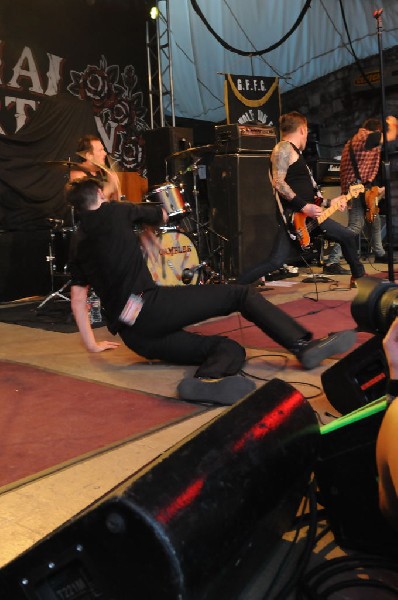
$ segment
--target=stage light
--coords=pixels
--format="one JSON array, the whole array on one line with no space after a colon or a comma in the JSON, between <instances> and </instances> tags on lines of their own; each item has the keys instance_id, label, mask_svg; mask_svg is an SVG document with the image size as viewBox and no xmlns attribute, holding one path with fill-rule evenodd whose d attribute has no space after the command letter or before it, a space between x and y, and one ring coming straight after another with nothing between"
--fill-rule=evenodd
<instances>
[{"instance_id":1,"label":"stage light","mask_svg":"<svg viewBox=\"0 0 398 600\"><path fill-rule=\"evenodd\" d=\"M159 15L159 11L157 7L155 6L153 6L150 10L149 15L150 13L150 17L154 20L157 19Z\"/></svg>"}]
</instances>

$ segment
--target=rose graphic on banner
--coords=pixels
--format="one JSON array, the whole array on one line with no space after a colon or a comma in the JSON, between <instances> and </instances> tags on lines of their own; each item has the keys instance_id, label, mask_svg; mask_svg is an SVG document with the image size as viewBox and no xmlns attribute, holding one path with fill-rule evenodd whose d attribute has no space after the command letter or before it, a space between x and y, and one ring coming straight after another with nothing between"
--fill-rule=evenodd
<instances>
[{"instance_id":1,"label":"rose graphic on banner","mask_svg":"<svg viewBox=\"0 0 398 600\"><path fill-rule=\"evenodd\" d=\"M227 119L227 124L234 123L244 124L248 122L270 126L277 125L280 114L280 99L278 78L255 76L246 76L226 74L224 85L224 97Z\"/></svg>"},{"instance_id":2,"label":"rose graphic on banner","mask_svg":"<svg viewBox=\"0 0 398 600\"><path fill-rule=\"evenodd\" d=\"M108 66L106 57L102 56L98 65L88 65L82 73L71 69L70 74L72 82L67 86L67 90L73 95L91 102L93 109L97 126L106 150L119 165L125 170L143 171L144 158L142 148L142 132L150 127L145 120L147 109L143 105L143 92L137 89L138 79L133 65L126 66L121 74L118 64Z\"/></svg>"}]
</instances>

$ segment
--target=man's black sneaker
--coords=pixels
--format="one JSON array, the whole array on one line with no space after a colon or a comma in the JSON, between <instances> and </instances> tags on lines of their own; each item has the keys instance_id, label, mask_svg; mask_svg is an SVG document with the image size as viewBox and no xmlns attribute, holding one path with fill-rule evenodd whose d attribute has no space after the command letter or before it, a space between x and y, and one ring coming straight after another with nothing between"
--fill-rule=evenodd
<instances>
[{"instance_id":1,"label":"man's black sneaker","mask_svg":"<svg viewBox=\"0 0 398 600\"><path fill-rule=\"evenodd\" d=\"M345 269L338 263L332 263L328 265L324 265L323 269L323 273L325 274L336 275L341 275L350 274L350 270Z\"/></svg>"},{"instance_id":2,"label":"man's black sneaker","mask_svg":"<svg viewBox=\"0 0 398 600\"><path fill-rule=\"evenodd\" d=\"M302 365L307 370L312 369L320 365L323 360L337 354L343 353L352 347L356 340L356 334L354 330L345 330L337 333L331 333L326 337L308 342L303 342L302 347L297 350L295 354Z\"/></svg>"}]
</instances>

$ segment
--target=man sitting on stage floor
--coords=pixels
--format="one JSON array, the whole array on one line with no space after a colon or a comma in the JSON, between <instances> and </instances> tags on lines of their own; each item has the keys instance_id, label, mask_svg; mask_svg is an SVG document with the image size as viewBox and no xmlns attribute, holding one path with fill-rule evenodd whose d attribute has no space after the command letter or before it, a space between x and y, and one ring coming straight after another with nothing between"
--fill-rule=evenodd
<instances>
[{"instance_id":1,"label":"man sitting on stage floor","mask_svg":"<svg viewBox=\"0 0 398 600\"><path fill-rule=\"evenodd\" d=\"M117 342L109 341L97 342L90 325L86 303L88 286L92 286L100 298L105 314L109 331L113 334L119 334L126 346L143 357L185 365L199 365L194 377L182 380L177 389L180 397L187 400L230 404L254 389L254 382L238 375L245 361L245 350L239 343L219 335L204 336L185 331L184 327L218 316L228 315L237 311L297 357L305 369L311 369L317 366L326 358L349 349L355 341L355 332L350 330L334 333L322 339L311 341L312 334L249 285L158 286L154 283L143 256L138 238L133 229L134 224L158 225L167 221L167 213L163 207L153 204L137 204L106 201L99 180L87 178L68 184L67 198L79 216L79 225L72 241L72 253L70 266L72 279L71 298L72 310L86 348L91 352L99 352L117 347Z\"/></svg>"}]
</instances>

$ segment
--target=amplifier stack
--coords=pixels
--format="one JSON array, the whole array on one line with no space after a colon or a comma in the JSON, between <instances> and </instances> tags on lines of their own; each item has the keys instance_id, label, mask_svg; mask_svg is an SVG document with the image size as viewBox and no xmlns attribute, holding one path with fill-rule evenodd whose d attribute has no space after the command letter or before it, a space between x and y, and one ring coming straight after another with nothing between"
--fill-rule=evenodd
<instances>
[{"instance_id":1,"label":"amplifier stack","mask_svg":"<svg viewBox=\"0 0 398 600\"><path fill-rule=\"evenodd\" d=\"M276 143L276 132L274 127L259 125L241 125L237 124L221 125L215 127L215 133L217 153L231 154L236 153L270 153Z\"/></svg>"},{"instance_id":2,"label":"amplifier stack","mask_svg":"<svg viewBox=\"0 0 398 600\"><path fill-rule=\"evenodd\" d=\"M216 126L216 154L209 168L208 190L210 213L213 228L229 240L225 245L225 269L228 276L233 278L249 267L265 258L271 250L278 229L275 202L268 174L270 166L270 154L277 141L275 128L261 125L247 125L232 124Z\"/></svg>"}]
</instances>

